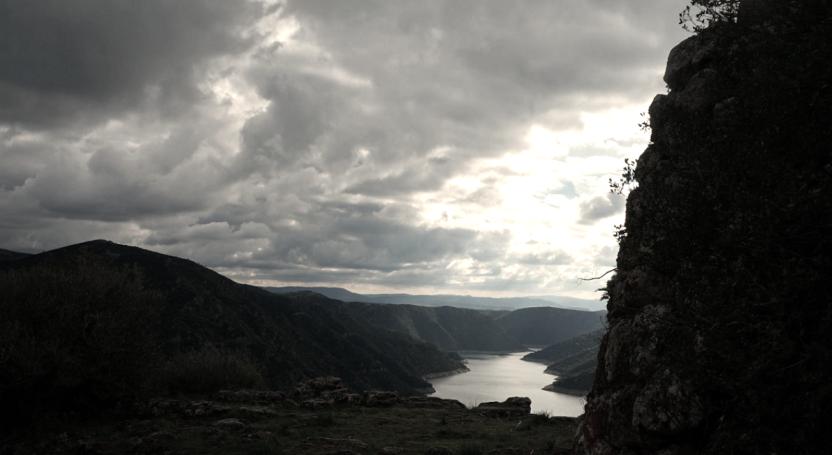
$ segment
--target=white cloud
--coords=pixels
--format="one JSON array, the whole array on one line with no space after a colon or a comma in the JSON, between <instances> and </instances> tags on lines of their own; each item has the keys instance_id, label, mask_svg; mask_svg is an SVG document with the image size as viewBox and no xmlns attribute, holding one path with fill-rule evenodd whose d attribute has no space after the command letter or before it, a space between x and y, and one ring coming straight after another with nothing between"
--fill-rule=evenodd
<instances>
[{"instance_id":1,"label":"white cloud","mask_svg":"<svg viewBox=\"0 0 832 455\"><path fill-rule=\"evenodd\" d=\"M94 36L116 43L103 60L83 58L86 47L69 60L85 66L66 73L76 85L55 86L55 77L37 76L44 68L0 51L0 96L14 101L0 110L0 246L30 250L46 248L102 236L190 257L238 278L258 283L338 284L360 289L494 294L568 294L592 297L595 285L580 285L576 278L594 275L614 258L613 225L623 221L623 200L608 195L607 180L619 174L624 158L636 158L648 139L637 125L653 94L663 89L660 76L668 50L683 36L675 20L685 1L657 2L645 0L477 1L300 1L287 3L246 1L244 9L227 7L224 2L182 2L174 15L163 2L148 2L141 22L128 15L92 15ZM33 38L59 28L87 43L90 31L71 27L71 10L43 16L26 15L28 26L15 32L30 54L41 57L56 51L53 41ZM163 36L152 35L143 21L166 14ZM117 79L99 89L88 74L112 74ZM79 13L107 3L86 0ZM115 69L129 55L131 73ZM129 30L132 40L121 39L120 30Z\"/></svg>"}]
</instances>

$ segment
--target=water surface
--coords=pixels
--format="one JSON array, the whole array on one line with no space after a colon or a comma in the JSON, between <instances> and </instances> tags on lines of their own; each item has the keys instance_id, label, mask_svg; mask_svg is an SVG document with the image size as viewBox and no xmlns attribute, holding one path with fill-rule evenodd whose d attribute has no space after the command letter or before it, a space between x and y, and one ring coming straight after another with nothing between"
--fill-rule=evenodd
<instances>
[{"instance_id":1,"label":"water surface","mask_svg":"<svg viewBox=\"0 0 832 455\"><path fill-rule=\"evenodd\" d=\"M511 396L525 396L532 399L532 413L546 412L554 416L577 416L583 413L585 398L542 390L542 387L552 383L554 377L544 373L545 365L520 359L529 352L522 352L501 355L487 354L459 353L465 358L469 372L429 380L436 391L432 396L457 400L470 407L486 401L502 401Z\"/></svg>"}]
</instances>

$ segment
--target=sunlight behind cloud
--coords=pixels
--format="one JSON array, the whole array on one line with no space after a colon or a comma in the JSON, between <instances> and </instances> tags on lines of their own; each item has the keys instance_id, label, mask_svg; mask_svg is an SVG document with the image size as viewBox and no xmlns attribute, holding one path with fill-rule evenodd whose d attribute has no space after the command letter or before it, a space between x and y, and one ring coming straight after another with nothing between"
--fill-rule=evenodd
<instances>
[{"instance_id":1,"label":"sunlight behind cloud","mask_svg":"<svg viewBox=\"0 0 832 455\"><path fill-rule=\"evenodd\" d=\"M127 17L116 25L92 16L73 42L20 41L19 46L35 45L46 60L66 54L68 45L76 57L60 76L76 85L56 84L56 75L25 59L10 67L0 88L9 100L27 101L0 107L0 208L7 222L0 229L4 247L45 248L101 237L184 256L250 283L345 286L357 290L452 292L483 295L562 294L596 298L593 285L576 285L577 277L592 275L615 260L613 225L622 222L623 199L609 196L608 180L620 174L624 158L636 158L648 139L637 126L654 93L663 89L660 74L669 48L682 34L674 25L679 6L637 0L628 6L614 2L531 2L520 8L500 2L340 2L251 0L230 6L227 2L159 3L159 22L148 28ZM20 29L16 36L36 36L63 27L74 34L76 21L35 14L43 23ZM103 56L85 58L101 39L108 43Z\"/></svg>"},{"instance_id":2,"label":"sunlight behind cloud","mask_svg":"<svg viewBox=\"0 0 832 455\"><path fill-rule=\"evenodd\" d=\"M594 200L606 201L609 197L608 179L618 176L624 158L636 158L646 144L649 135L638 127L639 105L580 113L580 127L554 130L539 124L531 125L522 139L527 147L521 150L509 151L498 157L477 160L464 172L447 181L441 190L418 198L423 221L433 224L473 229L511 232L511 239L499 274L504 277L517 276L522 273L541 282L541 291L556 288L558 292L579 297L594 297L596 286L583 284L576 278L595 275L604 267L611 267L609 251L618 249L613 236L613 225L623 222L623 213L620 208L606 216L606 211L594 210L602 217L587 223L587 214L581 212ZM454 262L454 270L472 269L472 260ZM569 262L553 260L557 255L572 258ZM520 266L515 264L523 258L536 258Z\"/></svg>"}]
</instances>

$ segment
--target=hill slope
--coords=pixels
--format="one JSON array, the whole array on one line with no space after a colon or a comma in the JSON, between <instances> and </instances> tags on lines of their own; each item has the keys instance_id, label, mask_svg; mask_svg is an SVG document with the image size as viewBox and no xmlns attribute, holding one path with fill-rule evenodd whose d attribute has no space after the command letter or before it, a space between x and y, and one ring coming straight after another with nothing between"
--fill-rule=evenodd
<instances>
[{"instance_id":1,"label":"hill slope","mask_svg":"<svg viewBox=\"0 0 832 455\"><path fill-rule=\"evenodd\" d=\"M559 342L529 354L523 357L524 360L533 361L550 364L591 351L597 353L603 333L600 329Z\"/></svg>"},{"instance_id":2,"label":"hill slope","mask_svg":"<svg viewBox=\"0 0 832 455\"><path fill-rule=\"evenodd\" d=\"M548 307L540 308L527 308L516 310L498 317L497 322L510 336L527 346L546 346L578 336L602 328L604 312L590 312Z\"/></svg>"},{"instance_id":3,"label":"hill slope","mask_svg":"<svg viewBox=\"0 0 832 455\"><path fill-rule=\"evenodd\" d=\"M278 296L255 287L238 284L191 261L104 241L91 241L0 264L0 345L9 347L4 353L4 367L0 375L0 399L6 407L37 395L42 402L81 398L88 404L97 399L108 401L164 386L184 389L226 385L221 381L248 381L241 386L287 387L304 378L335 374L356 389L377 388L408 391L430 388L421 375L462 368L461 362L429 345L394 332L379 329L353 317L342 303L316 295ZM181 378L181 373L191 367L197 378ZM201 384L212 376L227 374L213 383Z\"/></svg>"},{"instance_id":4,"label":"hill slope","mask_svg":"<svg viewBox=\"0 0 832 455\"><path fill-rule=\"evenodd\" d=\"M378 327L406 334L418 340L426 341L448 351L470 350L475 351L520 351L529 346L549 345L601 328L603 312L591 312L559 308L548 306L506 311L479 310L446 306L441 307L414 305L402 303L392 304L358 301L353 299L368 298L372 300L386 301L391 295L375 295L367 296L353 293L341 288L311 288L350 301L346 304L354 311L354 316ZM307 288L287 287L283 288L265 288L272 292L283 293ZM426 296L452 302L465 298L458 296ZM422 296L406 296L408 301L421 301Z\"/></svg>"},{"instance_id":5,"label":"hill slope","mask_svg":"<svg viewBox=\"0 0 832 455\"><path fill-rule=\"evenodd\" d=\"M525 349L521 343L509 335L487 312L451 307L424 307L404 304L398 305L353 302L345 304L353 316L375 326L406 334L418 340L430 343L445 351L519 351Z\"/></svg>"},{"instance_id":6,"label":"hill slope","mask_svg":"<svg viewBox=\"0 0 832 455\"><path fill-rule=\"evenodd\" d=\"M553 383L545 389L579 395L585 395L591 388L597 363L597 358L603 330L598 330L563 341L527 355L522 359L548 364L546 372L557 376Z\"/></svg>"},{"instance_id":7,"label":"hill slope","mask_svg":"<svg viewBox=\"0 0 832 455\"><path fill-rule=\"evenodd\" d=\"M2 249L0 249L0 262L7 261L11 261L24 258L30 255L29 254L23 253Z\"/></svg>"}]
</instances>

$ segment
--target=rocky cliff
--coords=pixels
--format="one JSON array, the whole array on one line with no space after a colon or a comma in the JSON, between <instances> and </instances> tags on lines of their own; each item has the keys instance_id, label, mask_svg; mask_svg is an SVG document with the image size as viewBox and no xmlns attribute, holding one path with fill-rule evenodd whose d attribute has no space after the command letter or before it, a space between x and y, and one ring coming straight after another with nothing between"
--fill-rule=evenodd
<instances>
[{"instance_id":1,"label":"rocky cliff","mask_svg":"<svg viewBox=\"0 0 832 455\"><path fill-rule=\"evenodd\" d=\"M829 375L832 310L827 283L832 271L832 16L832 1L744 0L736 20L710 27L679 44L670 54L665 77L670 92L657 96L650 107L651 143L638 162L635 177L638 186L629 195L616 275L608 282L608 328L599 355L599 365L577 441L578 453L594 454L785 453L822 453L827 441L825 422L832 421L832 382Z\"/></svg>"}]
</instances>

